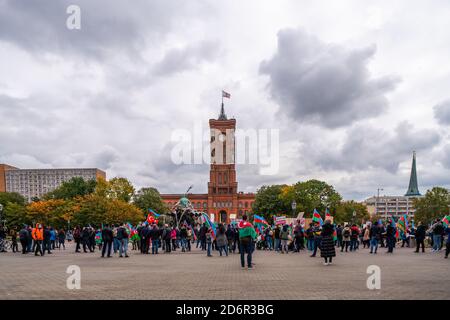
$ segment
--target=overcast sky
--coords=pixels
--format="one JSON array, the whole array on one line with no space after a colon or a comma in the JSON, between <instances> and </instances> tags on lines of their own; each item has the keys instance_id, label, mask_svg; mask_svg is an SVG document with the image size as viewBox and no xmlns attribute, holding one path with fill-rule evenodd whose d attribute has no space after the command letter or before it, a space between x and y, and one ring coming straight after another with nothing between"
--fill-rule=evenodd
<instances>
[{"instance_id":1,"label":"overcast sky","mask_svg":"<svg viewBox=\"0 0 450 320\"><path fill-rule=\"evenodd\" d=\"M383 195L403 195L407 190L413 149L417 151L419 189L423 193L434 185L450 187L450 4L447 0L409 1L296 1L229 0L191 1L152 0L148 1L49 1L0 0L0 162L23 168L97 167L106 171L108 177L125 176L137 187L154 186L164 193L182 193L193 183L193 192L206 192L209 175L209 165L174 165L171 160L171 133L178 128L191 129L196 125L208 126L208 119L218 117L222 88L231 93L231 99L226 101L225 110L229 117L236 117L238 129L280 129L280 169L277 175L260 175L256 165L240 165L237 169L240 191L250 192L265 184L290 183L315 178L331 183L347 199L361 200L376 194L377 188L384 188ZM67 8L72 3L81 7L81 30L66 29Z\"/></svg>"}]
</instances>

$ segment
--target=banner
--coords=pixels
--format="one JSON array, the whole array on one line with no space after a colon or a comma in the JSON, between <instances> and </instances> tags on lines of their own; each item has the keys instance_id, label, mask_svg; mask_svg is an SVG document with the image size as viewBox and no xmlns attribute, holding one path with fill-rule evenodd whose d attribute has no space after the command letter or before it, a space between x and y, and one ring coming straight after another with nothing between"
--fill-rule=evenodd
<instances>
[{"instance_id":1,"label":"banner","mask_svg":"<svg viewBox=\"0 0 450 320\"><path fill-rule=\"evenodd\" d=\"M286 217L284 216L276 216L275 219L275 225L286 224Z\"/></svg>"}]
</instances>

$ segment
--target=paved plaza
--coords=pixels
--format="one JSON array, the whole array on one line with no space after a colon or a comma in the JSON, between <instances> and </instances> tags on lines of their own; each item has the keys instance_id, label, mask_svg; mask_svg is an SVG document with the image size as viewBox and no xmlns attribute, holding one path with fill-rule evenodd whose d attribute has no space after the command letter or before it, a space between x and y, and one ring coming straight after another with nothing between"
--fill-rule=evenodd
<instances>
[{"instance_id":1,"label":"paved plaza","mask_svg":"<svg viewBox=\"0 0 450 320\"><path fill-rule=\"evenodd\" d=\"M189 253L174 252L170 254L142 255L133 251L129 259L116 257L102 260L98 251L94 253L74 253L73 243L65 251L56 249L52 255L37 257L31 254L26 255L9 253L0 253L0 299L267 299L450 299L450 260L443 259L443 252L435 253L415 254L411 248L397 248L393 255L387 255L382 247L377 255L370 255L367 249L361 249L354 253L338 253L333 265L323 266L321 257L311 258L307 252L295 253L283 255L272 252L256 251L254 261L256 265L254 270L241 270L238 253L227 257L219 257L216 251L213 258L208 258L205 253L197 249ZM81 290L68 290L65 282L69 276L66 272L68 265L78 265L81 269ZM366 272L369 265L378 265L381 269L381 290L367 290L366 281L369 276Z\"/></svg>"}]
</instances>

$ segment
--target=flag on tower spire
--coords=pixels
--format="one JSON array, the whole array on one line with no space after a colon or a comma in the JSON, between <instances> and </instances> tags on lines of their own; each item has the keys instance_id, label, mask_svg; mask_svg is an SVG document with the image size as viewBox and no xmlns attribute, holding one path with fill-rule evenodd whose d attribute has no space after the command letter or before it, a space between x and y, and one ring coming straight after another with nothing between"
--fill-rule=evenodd
<instances>
[{"instance_id":1,"label":"flag on tower spire","mask_svg":"<svg viewBox=\"0 0 450 320\"><path fill-rule=\"evenodd\" d=\"M221 111L218 120L227 120L227 117L225 113L224 108L223 98L227 98L229 99L231 98L231 94L226 92L223 89L222 92L222 98Z\"/></svg>"}]
</instances>

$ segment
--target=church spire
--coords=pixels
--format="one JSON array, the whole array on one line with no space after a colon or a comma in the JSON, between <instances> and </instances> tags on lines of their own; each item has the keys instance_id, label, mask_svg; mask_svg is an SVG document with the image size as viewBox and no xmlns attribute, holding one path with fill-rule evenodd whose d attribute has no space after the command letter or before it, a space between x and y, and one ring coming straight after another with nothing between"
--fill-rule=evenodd
<instances>
[{"instance_id":1,"label":"church spire","mask_svg":"<svg viewBox=\"0 0 450 320\"><path fill-rule=\"evenodd\" d=\"M409 186L406 194L404 195L407 196L419 196L421 195L418 189L417 175L416 166L416 153L414 150L413 154L413 158L411 172Z\"/></svg>"},{"instance_id":2,"label":"church spire","mask_svg":"<svg viewBox=\"0 0 450 320\"><path fill-rule=\"evenodd\" d=\"M224 104L222 100L221 108L221 112L219 116L218 120L227 120L227 117L224 110Z\"/></svg>"}]
</instances>

